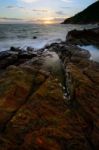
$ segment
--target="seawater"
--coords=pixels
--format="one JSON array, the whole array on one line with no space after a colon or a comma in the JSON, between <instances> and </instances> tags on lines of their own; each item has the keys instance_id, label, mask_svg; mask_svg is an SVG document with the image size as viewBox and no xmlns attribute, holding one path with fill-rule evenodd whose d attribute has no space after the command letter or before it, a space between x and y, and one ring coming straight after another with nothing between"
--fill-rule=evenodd
<instances>
[{"instance_id":1,"label":"seawater","mask_svg":"<svg viewBox=\"0 0 99 150\"><path fill-rule=\"evenodd\" d=\"M66 36L69 30L77 29L81 30L85 28L92 28L92 25L85 26L77 25L65 25L61 24L47 25L29 24L0 24L0 51L2 51L10 49L11 46L18 47L25 49L29 46L35 48L35 49L39 49L43 47L47 44L50 44L54 42L60 42L61 40L64 41L66 40ZM38 39L33 39L33 36L36 36L37 38Z\"/></svg>"}]
</instances>

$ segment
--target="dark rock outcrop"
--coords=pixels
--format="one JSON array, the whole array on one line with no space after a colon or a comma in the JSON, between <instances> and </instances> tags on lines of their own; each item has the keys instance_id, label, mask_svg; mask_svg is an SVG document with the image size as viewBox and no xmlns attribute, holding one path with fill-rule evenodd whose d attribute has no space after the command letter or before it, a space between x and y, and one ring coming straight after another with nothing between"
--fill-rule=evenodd
<instances>
[{"instance_id":1,"label":"dark rock outcrop","mask_svg":"<svg viewBox=\"0 0 99 150\"><path fill-rule=\"evenodd\" d=\"M87 8L81 12L70 18L66 19L63 23L64 24L90 24L99 23L99 1L98 1L94 3Z\"/></svg>"},{"instance_id":2,"label":"dark rock outcrop","mask_svg":"<svg viewBox=\"0 0 99 150\"><path fill-rule=\"evenodd\" d=\"M90 29L85 29L81 31L77 30L73 30L68 33L66 38L66 42L69 43L79 45L93 45L91 44L95 45L99 45L99 26L98 28Z\"/></svg>"},{"instance_id":3,"label":"dark rock outcrop","mask_svg":"<svg viewBox=\"0 0 99 150\"><path fill-rule=\"evenodd\" d=\"M9 66L12 65L18 65L25 62L30 59L32 59L32 58L37 56L37 52L32 51L34 50L30 51L29 47L27 51L23 50L19 48L11 47L9 51L6 51L0 52L0 69L4 69Z\"/></svg>"}]
</instances>

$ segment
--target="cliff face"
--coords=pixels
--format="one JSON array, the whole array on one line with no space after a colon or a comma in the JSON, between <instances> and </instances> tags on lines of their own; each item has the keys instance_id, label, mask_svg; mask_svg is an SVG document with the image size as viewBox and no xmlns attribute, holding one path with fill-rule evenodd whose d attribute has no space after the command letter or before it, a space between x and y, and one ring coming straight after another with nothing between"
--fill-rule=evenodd
<instances>
[{"instance_id":1,"label":"cliff face","mask_svg":"<svg viewBox=\"0 0 99 150\"><path fill-rule=\"evenodd\" d=\"M76 24L84 24L95 23L99 23L99 1L95 2L95 3L91 5L87 8L81 12L70 18L66 19L63 23L64 24L69 24L67 23Z\"/></svg>"}]
</instances>

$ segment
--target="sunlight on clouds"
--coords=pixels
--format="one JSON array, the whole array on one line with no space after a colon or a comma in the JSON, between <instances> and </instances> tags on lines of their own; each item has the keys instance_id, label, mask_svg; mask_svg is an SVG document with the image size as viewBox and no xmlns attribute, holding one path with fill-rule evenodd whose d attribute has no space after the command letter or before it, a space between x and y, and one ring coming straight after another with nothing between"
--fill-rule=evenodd
<instances>
[{"instance_id":1,"label":"sunlight on clouds","mask_svg":"<svg viewBox=\"0 0 99 150\"><path fill-rule=\"evenodd\" d=\"M66 19L66 17L64 18L63 16L62 18L56 17L47 17L40 19L36 20L36 23L45 24L55 24L60 23L64 21L64 19Z\"/></svg>"},{"instance_id":2,"label":"sunlight on clouds","mask_svg":"<svg viewBox=\"0 0 99 150\"><path fill-rule=\"evenodd\" d=\"M49 19L45 19L47 20L43 20L42 23L45 24L54 24L54 21Z\"/></svg>"}]
</instances>

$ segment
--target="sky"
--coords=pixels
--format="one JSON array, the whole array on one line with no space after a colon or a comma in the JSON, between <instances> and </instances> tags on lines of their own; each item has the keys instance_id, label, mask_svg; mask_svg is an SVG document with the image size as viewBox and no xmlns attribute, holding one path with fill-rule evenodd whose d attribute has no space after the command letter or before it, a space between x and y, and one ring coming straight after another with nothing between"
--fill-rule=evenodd
<instances>
[{"instance_id":1,"label":"sky","mask_svg":"<svg viewBox=\"0 0 99 150\"><path fill-rule=\"evenodd\" d=\"M0 0L0 23L39 23L44 24L59 23L63 21L64 19L68 18L77 13L81 11L91 4L95 2L97 0Z\"/></svg>"}]
</instances>

